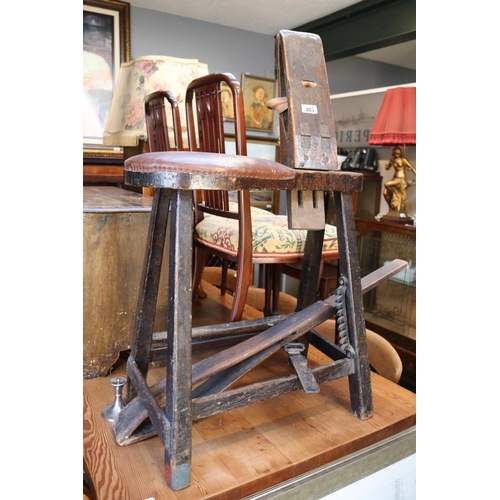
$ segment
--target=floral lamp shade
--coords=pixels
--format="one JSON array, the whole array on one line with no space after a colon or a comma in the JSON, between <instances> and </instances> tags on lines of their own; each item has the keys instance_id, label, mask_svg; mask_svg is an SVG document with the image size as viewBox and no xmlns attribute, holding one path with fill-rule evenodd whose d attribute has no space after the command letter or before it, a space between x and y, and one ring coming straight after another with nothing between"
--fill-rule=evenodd
<instances>
[{"instance_id":1,"label":"floral lamp shade","mask_svg":"<svg viewBox=\"0 0 500 500\"><path fill-rule=\"evenodd\" d=\"M416 145L416 87L396 87L386 91L379 111L371 131L370 138L367 144L374 145L392 146L405 145Z\"/></svg>"},{"instance_id":2,"label":"floral lamp shade","mask_svg":"<svg viewBox=\"0 0 500 500\"><path fill-rule=\"evenodd\" d=\"M187 86L191 81L208 73L208 66L195 59L183 59L166 56L142 56L122 64L120 70L115 88L111 105L103 136L103 144L107 146L134 147L138 145L141 137L147 140L144 104L145 98L148 94L160 90L167 90L173 93L178 101L183 135L186 139L187 132L184 101ZM173 128L173 124L168 121L168 126ZM167 120L173 119L169 115Z\"/></svg>"}]
</instances>

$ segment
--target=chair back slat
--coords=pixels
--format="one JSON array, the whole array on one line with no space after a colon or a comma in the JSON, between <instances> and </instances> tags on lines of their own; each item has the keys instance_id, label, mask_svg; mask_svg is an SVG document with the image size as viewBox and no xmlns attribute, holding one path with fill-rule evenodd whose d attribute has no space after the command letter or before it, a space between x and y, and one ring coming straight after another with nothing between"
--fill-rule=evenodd
<instances>
[{"instance_id":1,"label":"chair back slat","mask_svg":"<svg viewBox=\"0 0 500 500\"><path fill-rule=\"evenodd\" d=\"M180 115L177 101L173 94L169 91L158 91L148 95L145 100L145 111L146 127L148 136L149 152L155 152L175 150L182 151L183 149L181 128ZM166 109L166 100L170 105L174 136L174 144L170 143L169 128Z\"/></svg>"},{"instance_id":2,"label":"chair back slat","mask_svg":"<svg viewBox=\"0 0 500 500\"><path fill-rule=\"evenodd\" d=\"M246 142L246 131L244 117L243 97L241 91L240 85L231 73L214 73L202 77L195 80L188 85L186 93L186 116L187 120L189 149L195 151L218 153L225 153L224 120L222 107L221 90L229 90L233 97L236 155L247 155ZM228 191L205 191L197 195L196 200L199 210L207 209L207 212L213 213L218 210L224 212L230 212Z\"/></svg>"},{"instance_id":3,"label":"chair back slat","mask_svg":"<svg viewBox=\"0 0 500 500\"><path fill-rule=\"evenodd\" d=\"M196 107L199 131L199 147L203 152L225 153L224 137L223 118L222 113L218 112L221 109L220 98L217 82L216 82L196 88L195 93Z\"/></svg>"}]
</instances>

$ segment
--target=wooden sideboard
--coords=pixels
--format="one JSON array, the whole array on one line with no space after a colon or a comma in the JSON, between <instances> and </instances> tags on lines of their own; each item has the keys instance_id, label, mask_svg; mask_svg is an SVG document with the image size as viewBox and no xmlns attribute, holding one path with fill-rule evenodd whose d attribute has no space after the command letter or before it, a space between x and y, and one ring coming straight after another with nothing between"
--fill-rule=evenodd
<instances>
[{"instance_id":1,"label":"wooden sideboard","mask_svg":"<svg viewBox=\"0 0 500 500\"><path fill-rule=\"evenodd\" d=\"M132 336L140 279L142 271L152 201L153 197L110 186L83 186L83 366L84 378L89 378L105 376L119 356L120 352L128 349ZM160 330L166 328L166 312L167 302L165 277L165 286L160 288L160 299L158 303L156 324ZM168 241L164 251L167 259Z\"/></svg>"},{"instance_id":2,"label":"wooden sideboard","mask_svg":"<svg viewBox=\"0 0 500 500\"><path fill-rule=\"evenodd\" d=\"M94 184L97 185L113 185L117 187L125 187L124 182L124 161L129 158L138 154L149 152L148 143L140 140L138 146L132 147L124 147L122 152L106 156L97 154L94 155L88 150L83 159L83 181L84 185ZM129 190L138 191L129 187Z\"/></svg>"},{"instance_id":3,"label":"wooden sideboard","mask_svg":"<svg viewBox=\"0 0 500 500\"><path fill-rule=\"evenodd\" d=\"M107 184L122 185L124 182L124 172L123 165L91 164L83 164L83 184L101 184L105 183Z\"/></svg>"}]
</instances>

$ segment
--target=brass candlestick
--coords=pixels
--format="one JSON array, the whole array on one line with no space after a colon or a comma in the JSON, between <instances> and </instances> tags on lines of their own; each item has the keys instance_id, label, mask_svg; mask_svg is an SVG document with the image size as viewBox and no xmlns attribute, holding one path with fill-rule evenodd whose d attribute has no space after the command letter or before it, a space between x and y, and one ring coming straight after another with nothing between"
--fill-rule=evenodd
<instances>
[{"instance_id":1,"label":"brass candlestick","mask_svg":"<svg viewBox=\"0 0 500 500\"><path fill-rule=\"evenodd\" d=\"M123 389L126 383L127 383L127 379L123 377L115 377L110 380L110 384L115 388L115 399L113 403L107 406L102 410L101 414L104 419L110 422L113 422L125 405L123 397Z\"/></svg>"}]
</instances>

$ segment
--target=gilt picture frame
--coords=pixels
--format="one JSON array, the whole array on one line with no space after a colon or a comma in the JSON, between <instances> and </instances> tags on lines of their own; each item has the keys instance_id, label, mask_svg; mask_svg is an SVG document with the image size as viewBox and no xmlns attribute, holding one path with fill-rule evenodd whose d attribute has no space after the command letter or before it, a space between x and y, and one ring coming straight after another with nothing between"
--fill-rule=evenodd
<instances>
[{"instance_id":1,"label":"gilt picture frame","mask_svg":"<svg viewBox=\"0 0 500 500\"><path fill-rule=\"evenodd\" d=\"M276 112L266 107L265 103L276 96L277 81L274 79L251 75L244 73L242 76L242 80L241 84L243 97L246 127L247 130L258 131L271 134L275 134Z\"/></svg>"},{"instance_id":2,"label":"gilt picture frame","mask_svg":"<svg viewBox=\"0 0 500 500\"><path fill-rule=\"evenodd\" d=\"M131 57L130 32L130 3L117 0L83 0L83 141L83 158L85 163L104 162L123 159L123 152L114 148L106 148L103 144L102 137L111 102L114 86L116 82L121 63L129 61Z\"/></svg>"}]
</instances>

